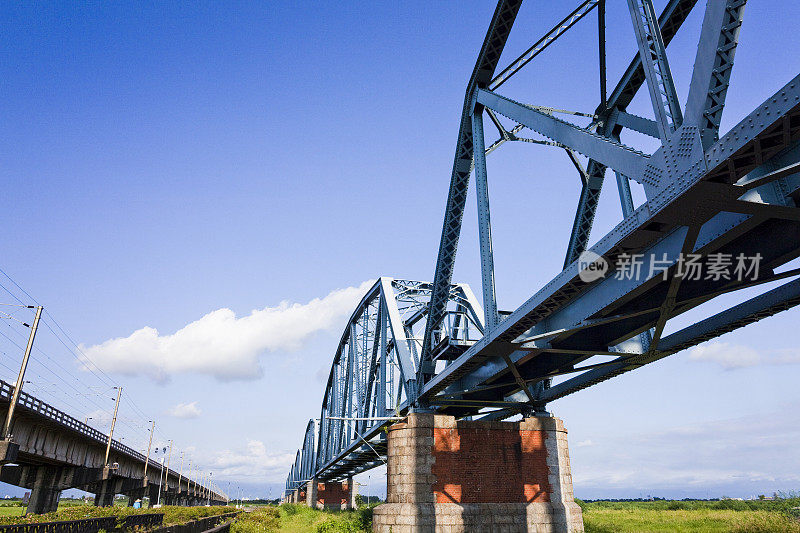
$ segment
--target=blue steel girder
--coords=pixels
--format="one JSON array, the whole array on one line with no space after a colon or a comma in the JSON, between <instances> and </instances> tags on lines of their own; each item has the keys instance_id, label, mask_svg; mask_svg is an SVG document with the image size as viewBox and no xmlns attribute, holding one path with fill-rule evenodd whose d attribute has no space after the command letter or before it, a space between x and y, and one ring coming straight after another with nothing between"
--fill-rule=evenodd
<instances>
[{"instance_id":1,"label":"blue steel girder","mask_svg":"<svg viewBox=\"0 0 800 533\"><path fill-rule=\"evenodd\" d=\"M656 120L662 141L666 140L682 124L682 114L666 54L666 46L655 13L651 0L628 0L629 7L645 73Z\"/></svg>"},{"instance_id":2,"label":"blue steel girder","mask_svg":"<svg viewBox=\"0 0 800 533\"><path fill-rule=\"evenodd\" d=\"M476 88L485 87L490 83L512 27L522 0L500 0L497 6L469 81L462 112L448 197L433 283L433 293L431 297L429 316L422 346L421 355L422 362L417 378L420 384L430 379L431 374L426 372L432 359L431 348L438 340L434 338L434 331L444 317L460 234L468 187L473 161L473 137L471 116L473 105L473 95Z\"/></svg>"},{"instance_id":3,"label":"blue steel girder","mask_svg":"<svg viewBox=\"0 0 800 533\"><path fill-rule=\"evenodd\" d=\"M295 485L313 477L323 480L340 479L379 464L385 456L385 439L380 435L387 421L407 411L410 398L415 398L417 369L432 287L429 283L381 277L366 293L351 316L335 353L322 405L317 436L313 463L302 459L300 465L314 464L310 475L299 466L294 475ZM446 339L434 351L433 371L446 365L483 334L483 313L469 286L451 285L441 329L437 331L437 338ZM306 444L302 457L312 448Z\"/></svg>"},{"instance_id":4,"label":"blue steel girder","mask_svg":"<svg viewBox=\"0 0 800 533\"><path fill-rule=\"evenodd\" d=\"M596 111L596 115L606 117L605 122L598 127L597 133L617 140L622 126L655 137L659 137L658 127L655 121L629 115L624 112L639 89L646 81L641 55L636 54L615 88L605 102L601 102ZM565 266L575 261L588 245L592 227L601 192L606 168L591 158L586 168L593 179L583 185L565 259ZM660 33L665 47L669 44L698 0L669 0L659 18Z\"/></svg>"},{"instance_id":5,"label":"blue steel girder","mask_svg":"<svg viewBox=\"0 0 800 533\"><path fill-rule=\"evenodd\" d=\"M800 210L794 204L800 190L800 145L800 77L795 78L756 109L705 153L697 170L655 195L595 245L591 250L612 263L623 253L643 253L647 257L668 258L672 275L690 226L698 233L692 252L707 257L712 253L760 253L766 275L800 254ZM729 281L682 282L669 308L663 307L671 282L659 274L640 280L618 280L612 276L590 284L580 281L578 265L573 263L540 291L426 385L421 396L435 396L441 393L471 397L508 399L518 388L501 356L508 355L526 380L535 381L580 370L576 365L593 355L621 353L619 357L636 356L623 367L623 360L607 362L587 371L595 375L619 375L609 370L616 365L626 371L674 352L666 337L644 351L627 351L622 345L643 332L718 295L726 284L728 292L738 285ZM555 387L572 392L593 383L578 376ZM768 308L781 310L796 305L796 299L786 292L785 299ZM733 311L721 314L717 320L731 319L730 328L750 323L749 317L735 322ZM755 316L763 316L764 310L756 303L741 304ZM681 349L708 339L701 334L684 342ZM539 400L545 402L554 399L552 389L542 390Z\"/></svg>"},{"instance_id":6,"label":"blue steel girder","mask_svg":"<svg viewBox=\"0 0 800 533\"><path fill-rule=\"evenodd\" d=\"M717 0L708 2L705 14L686 106L685 121L700 127L700 135L705 150L718 140L721 117L724 107L740 31L746 0Z\"/></svg>"},{"instance_id":7,"label":"blue steel girder","mask_svg":"<svg viewBox=\"0 0 800 533\"><path fill-rule=\"evenodd\" d=\"M794 78L719 139L719 125L745 1L708 0L686 111L681 113L667 87L671 82L664 50L696 2L671 0L656 23L649 0L629 0L637 15L640 50L614 89L592 116L590 126L581 127L553 116L564 110L524 104L493 91L550 43L524 55L489 84L520 3L500 1L468 85L433 283L380 278L359 303L341 337L323 398L312 475L321 480L342 479L381 464L386 456L385 426L419 406L452 415L498 419L542 409L555 400L800 304L800 269L780 270L800 254L800 76ZM513 312L496 312L487 173L484 157L510 139L565 148L585 185L564 269ZM467 285L451 284L470 171L476 170L484 302L481 306ZM606 168L615 170L624 219L590 249L610 265L606 276L585 282L577 257L586 247ZM678 274L682 254L695 254L707 265L715 254L760 256L760 276L755 280L718 278L684 279ZM670 334L665 333L668 321L720 296L780 281L784 284ZM644 83L658 88L662 114L655 108L656 120L630 115L624 110ZM659 139L662 145L653 153L642 153L619 140L625 127ZM641 277L618 276L618 259L641 254ZM486 149L483 140L483 112L499 130L501 139ZM562 34L595 6L585 1L553 34ZM308 463L300 451L286 488L303 481ZM638 208L633 204L629 179L643 186L646 199ZM545 141L516 137L526 127L546 137ZM496 115L512 119L518 124L507 130ZM589 157L585 171L576 153Z\"/></svg>"}]
</instances>

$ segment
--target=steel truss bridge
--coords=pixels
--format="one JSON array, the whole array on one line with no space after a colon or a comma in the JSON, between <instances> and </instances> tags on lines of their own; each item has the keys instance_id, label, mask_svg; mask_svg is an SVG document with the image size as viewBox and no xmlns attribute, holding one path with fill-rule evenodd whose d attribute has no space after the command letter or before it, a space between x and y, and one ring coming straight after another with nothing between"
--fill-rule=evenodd
<instances>
[{"instance_id":1,"label":"steel truss bridge","mask_svg":"<svg viewBox=\"0 0 800 533\"><path fill-rule=\"evenodd\" d=\"M318 423L310 421L285 486L288 493L314 479L322 481L342 479L382 464L386 457L385 425L411 410L431 410L460 418L497 419L544 411L548 403L800 304L800 269L780 268L800 255L800 78L796 76L721 137L719 132L746 0L711 0L697 7L697 0L670 0L658 17L650 0L627 0L638 50L613 90L606 92L604 0L585 0L504 69L497 68L522 0L499 0L467 86L433 283L380 278L364 297L349 320L334 355ZM577 171L582 188L562 271L512 313L497 311L485 156L505 143L519 140L564 151ZM594 113L581 113L526 103L522 95L511 98L498 91L503 84L591 13L597 14L600 102ZM475 173L483 299L479 302L467 286L451 283L470 178ZM679 103L665 50L693 9L705 9L686 105ZM695 279L682 272L689 255L708 268L721 257L760 257L758 277ZM767 291L665 336L667 321L718 297L769 283ZM602 187L613 174L624 218L586 253ZM632 115L625 110L642 87L650 96L653 118ZM622 142L629 130L654 138L660 147L650 154ZM615 276L629 257L641 257L641 276ZM605 276L590 280L585 274L602 265L599 255L611 268ZM500 138L486 147L484 125L486 117ZM646 200L635 207L630 180L642 186ZM579 118L588 119L588 126L573 122Z\"/></svg>"}]
</instances>

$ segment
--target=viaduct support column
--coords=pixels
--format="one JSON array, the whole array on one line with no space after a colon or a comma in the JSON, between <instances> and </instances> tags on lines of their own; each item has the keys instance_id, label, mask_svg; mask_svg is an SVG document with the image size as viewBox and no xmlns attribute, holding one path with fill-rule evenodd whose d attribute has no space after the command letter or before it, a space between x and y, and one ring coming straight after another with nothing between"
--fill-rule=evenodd
<instances>
[{"instance_id":1,"label":"viaduct support column","mask_svg":"<svg viewBox=\"0 0 800 533\"><path fill-rule=\"evenodd\" d=\"M149 484L146 491L149 499L149 503L150 507L158 504L159 494L159 489L158 485L153 484Z\"/></svg>"},{"instance_id":2,"label":"viaduct support column","mask_svg":"<svg viewBox=\"0 0 800 533\"><path fill-rule=\"evenodd\" d=\"M56 467L41 466L37 468L36 475L27 508L26 514L42 514L56 511L60 497L61 491L58 483L60 475L60 469Z\"/></svg>"},{"instance_id":3,"label":"viaduct support column","mask_svg":"<svg viewBox=\"0 0 800 533\"><path fill-rule=\"evenodd\" d=\"M553 417L533 417L518 422L456 421L453 417L426 413L411 413L406 422L393 425L388 431L387 503L374 508L373 532L389 533L434 532L449 528L460 531L548 532L571 533L584 531L581 509L574 501L567 443L567 433L561 420Z\"/></svg>"},{"instance_id":4,"label":"viaduct support column","mask_svg":"<svg viewBox=\"0 0 800 533\"><path fill-rule=\"evenodd\" d=\"M105 507L113 506L113 501L115 493L115 485L113 479L105 479L100 484L100 490L95 495L94 506Z\"/></svg>"}]
</instances>

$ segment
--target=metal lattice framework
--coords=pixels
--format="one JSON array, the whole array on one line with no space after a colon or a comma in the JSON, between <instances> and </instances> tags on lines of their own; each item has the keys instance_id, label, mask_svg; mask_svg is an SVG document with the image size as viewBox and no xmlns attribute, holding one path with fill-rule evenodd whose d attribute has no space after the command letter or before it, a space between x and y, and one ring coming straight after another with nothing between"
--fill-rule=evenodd
<instances>
[{"instance_id":1,"label":"metal lattice framework","mask_svg":"<svg viewBox=\"0 0 800 533\"><path fill-rule=\"evenodd\" d=\"M650 0L627 0L638 50L616 86L607 94L605 63L605 0L585 0L507 67L495 73L522 0L500 0L468 84L460 124L433 284L381 279L357 308L337 350L324 399L313 472L320 479L340 478L379 465L386 450L380 433L390 416L414 409L428 409L460 417L498 419L545 410L550 402L800 304L800 269L780 269L800 255L800 78L795 77L722 136L720 126L746 0L707 0L686 106L679 105L666 50L697 0L670 0L659 17ZM522 141L564 151L580 177L581 193L562 271L513 312L498 312L495 290L486 156L506 142ZM593 113L577 112L526 103L497 92L502 85L593 11L598 15L600 103ZM465 285L451 285L470 177L475 172L483 303L481 310ZM585 254L607 170L614 171L623 219ZM666 322L719 296L769 284L778 286L665 336ZM707 269L721 257L759 257L760 275L748 278L724 276L692 278L685 273L687 255ZM627 113L627 107L644 85L652 103L653 119ZM660 147L648 152L623 142L628 130L654 138ZM453 341L453 319L461 314L470 318L476 336ZM618 276L630 257L641 257L639 276ZM499 140L485 147L484 116L498 130ZM611 269L605 276L586 279L587 268L604 263ZM397 367L401 383L389 392L389 380L380 373ZM631 179L642 188L646 200L636 207L631 191ZM518 136L525 129L534 133L532 139ZM422 327L424 333L410 332L407 325ZM400 297L414 293L413 303Z\"/></svg>"}]
</instances>

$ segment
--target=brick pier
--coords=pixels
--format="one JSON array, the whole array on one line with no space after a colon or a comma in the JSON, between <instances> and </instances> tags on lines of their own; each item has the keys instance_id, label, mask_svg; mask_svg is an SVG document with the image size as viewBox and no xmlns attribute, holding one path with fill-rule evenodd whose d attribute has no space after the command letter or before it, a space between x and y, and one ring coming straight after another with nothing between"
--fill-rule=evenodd
<instances>
[{"instance_id":1,"label":"brick pier","mask_svg":"<svg viewBox=\"0 0 800 533\"><path fill-rule=\"evenodd\" d=\"M318 482L315 480L311 480L305 490L304 495L306 503L309 507L315 507L319 509L332 509L337 510L356 509L356 496L357 492L356 487L352 478L348 478L346 481L338 482Z\"/></svg>"},{"instance_id":2,"label":"brick pier","mask_svg":"<svg viewBox=\"0 0 800 533\"><path fill-rule=\"evenodd\" d=\"M561 420L550 417L535 417L516 422L455 421L454 417L424 413L411 413L406 422L390 426L388 433L387 503L375 508L372 531L383 533L425 533L487 531L520 532L583 532L581 508L574 503L566 431Z\"/></svg>"}]
</instances>

